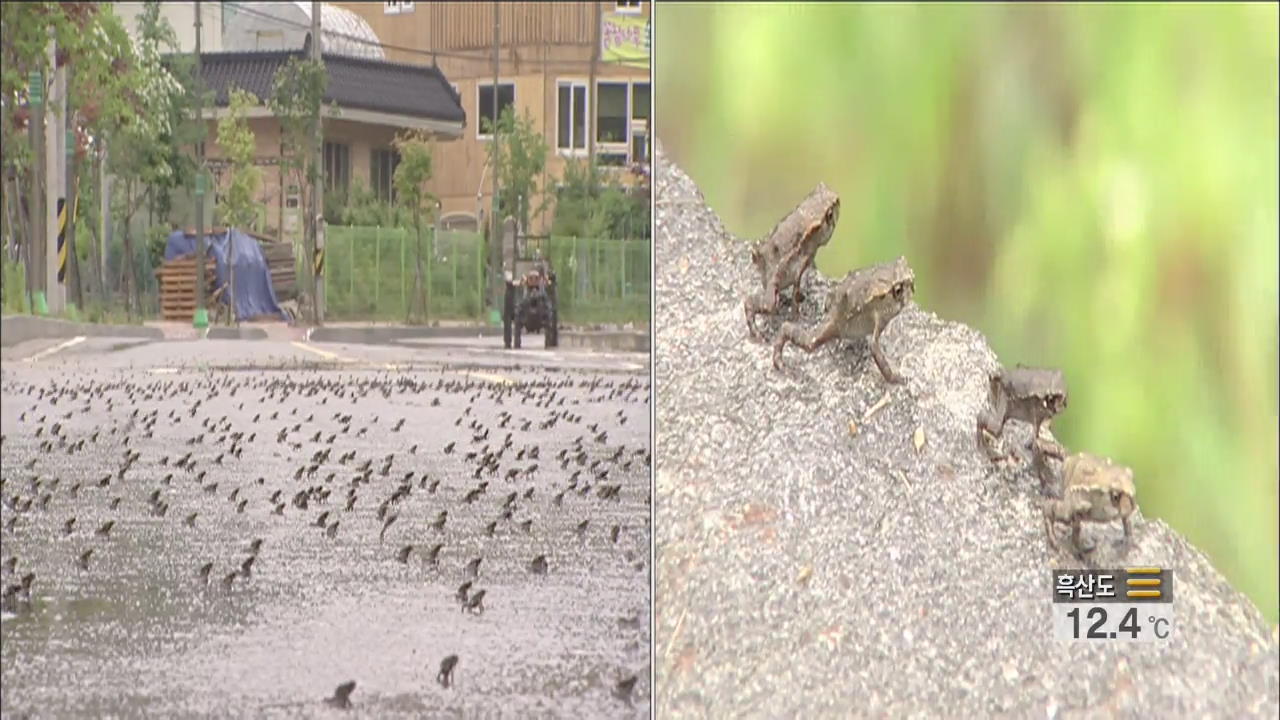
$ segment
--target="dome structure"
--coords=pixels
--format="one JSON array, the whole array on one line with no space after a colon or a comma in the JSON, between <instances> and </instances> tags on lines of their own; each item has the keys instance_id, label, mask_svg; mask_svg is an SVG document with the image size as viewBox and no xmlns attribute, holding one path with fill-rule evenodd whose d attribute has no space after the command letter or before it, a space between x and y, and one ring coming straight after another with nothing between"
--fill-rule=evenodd
<instances>
[{"instance_id":1,"label":"dome structure","mask_svg":"<svg viewBox=\"0 0 1280 720\"><path fill-rule=\"evenodd\" d=\"M230 3L224 25L223 48L228 51L277 50L294 50L303 48L310 28L312 3L304 1L290 2L261 2L245 3L242 10ZM367 22L354 12L328 3L321 3L321 23L324 39L323 52L374 60L386 60L385 54L378 44L379 39Z\"/></svg>"}]
</instances>

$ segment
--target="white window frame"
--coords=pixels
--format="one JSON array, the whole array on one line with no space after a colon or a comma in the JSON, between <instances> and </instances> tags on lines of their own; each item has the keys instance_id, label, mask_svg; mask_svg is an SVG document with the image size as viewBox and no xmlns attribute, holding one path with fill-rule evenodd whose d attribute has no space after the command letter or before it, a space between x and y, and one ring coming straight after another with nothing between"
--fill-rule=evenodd
<instances>
[{"instance_id":1,"label":"white window frame","mask_svg":"<svg viewBox=\"0 0 1280 720\"><path fill-rule=\"evenodd\" d=\"M599 136L600 125L599 110L599 101L597 104L596 113L593 117L597 150L597 154L601 154L601 149L607 151L615 151L619 148L624 148L629 143L630 135L631 105L631 88L632 82L628 79L597 79L596 96L598 102L603 85L621 85L624 89L625 100L624 117L625 122L623 136L620 140L609 142L601 140Z\"/></svg>"},{"instance_id":2,"label":"white window frame","mask_svg":"<svg viewBox=\"0 0 1280 720\"><path fill-rule=\"evenodd\" d=\"M384 15L393 15L414 13L414 2L401 0L400 1L392 0L384 0L383 5L383 11Z\"/></svg>"},{"instance_id":3,"label":"white window frame","mask_svg":"<svg viewBox=\"0 0 1280 720\"><path fill-rule=\"evenodd\" d=\"M555 136L556 150L560 155L574 157L586 157L589 151L591 134L594 130L594 120L591 109L591 97L589 79L568 77L556 79L556 115ZM559 128L561 117L559 102L559 92L561 88L566 86L570 87L570 114L573 110L573 93L575 88L582 88L585 96L584 111L586 115L584 129L583 148L572 148L572 116L570 130L570 147L563 147L559 146Z\"/></svg>"},{"instance_id":4,"label":"white window frame","mask_svg":"<svg viewBox=\"0 0 1280 720\"><path fill-rule=\"evenodd\" d=\"M650 84L650 118L652 114L652 88L650 79L628 78L619 79L609 78L597 78L596 96L600 93L600 86L606 84L626 86L626 131L624 139L619 142L603 142L596 135L596 150L597 158L603 155L624 156L624 161L621 166L641 160L632 157L633 139L635 134L645 132L646 120L634 118L635 109L633 102L634 86L638 84ZM593 125L591 131L596 132L598 128L599 115L589 112L588 115ZM646 137L646 143L651 141Z\"/></svg>"},{"instance_id":5,"label":"white window frame","mask_svg":"<svg viewBox=\"0 0 1280 720\"><path fill-rule=\"evenodd\" d=\"M628 162L633 164L646 162L648 156L648 147L649 139L647 135L647 129L643 122L632 120L631 131L628 146ZM637 138L643 136L645 145L643 154L642 152L639 157L635 156L635 145Z\"/></svg>"},{"instance_id":6,"label":"white window frame","mask_svg":"<svg viewBox=\"0 0 1280 720\"><path fill-rule=\"evenodd\" d=\"M483 81L477 81L475 95L476 121L475 125L476 131L476 140L487 141L492 139L492 133L482 133L482 117L480 113L480 95L482 88L494 87L492 80ZM514 79L499 77L498 87L508 85L512 86L512 105L518 113L516 86ZM494 90L494 102L498 103L498 89Z\"/></svg>"},{"instance_id":7,"label":"white window frame","mask_svg":"<svg viewBox=\"0 0 1280 720\"><path fill-rule=\"evenodd\" d=\"M615 12L621 14L639 14L643 13L643 0L616 0L615 5Z\"/></svg>"},{"instance_id":8,"label":"white window frame","mask_svg":"<svg viewBox=\"0 0 1280 720\"><path fill-rule=\"evenodd\" d=\"M645 150L648 150L650 139L647 134L652 121L652 101L653 97L651 79L631 81L628 98L628 119L629 125L628 148L628 162L633 163L639 163L645 161L648 156L647 152L640 157L634 157L635 139L637 134L645 136ZM635 85L649 85L649 119L636 117L636 110L634 105L635 91Z\"/></svg>"}]
</instances>

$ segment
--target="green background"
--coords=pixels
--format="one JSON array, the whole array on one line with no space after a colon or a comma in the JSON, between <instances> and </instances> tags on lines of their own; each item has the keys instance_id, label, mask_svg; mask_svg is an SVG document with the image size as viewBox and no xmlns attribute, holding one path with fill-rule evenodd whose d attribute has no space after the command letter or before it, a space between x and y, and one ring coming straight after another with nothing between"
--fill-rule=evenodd
<instances>
[{"instance_id":1,"label":"green background","mask_svg":"<svg viewBox=\"0 0 1280 720\"><path fill-rule=\"evenodd\" d=\"M656 134L671 158L687 170L735 234L757 238L823 179L842 195L842 219L816 264L827 276L906 253L917 273L917 299L923 308L982 329L1004 363L1061 366L1069 379L1070 405L1053 427L1068 446L1108 455L1134 467L1143 514L1164 519L1210 554L1214 563L1275 622L1278 615L1277 426L1277 5L720 5L675 4L655 7Z\"/></svg>"}]
</instances>

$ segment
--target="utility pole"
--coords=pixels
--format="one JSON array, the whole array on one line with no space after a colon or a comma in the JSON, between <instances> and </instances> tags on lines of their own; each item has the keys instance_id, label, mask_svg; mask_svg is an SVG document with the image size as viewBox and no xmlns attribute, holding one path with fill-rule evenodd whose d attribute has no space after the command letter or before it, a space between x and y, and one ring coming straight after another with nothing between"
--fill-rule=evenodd
<instances>
[{"instance_id":1,"label":"utility pole","mask_svg":"<svg viewBox=\"0 0 1280 720\"><path fill-rule=\"evenodd\" d=\"M48 49L49 66L54 72L54 87L51 99L56 101L55 119L62 122L49 122L45 124L46 203L45 272L44 285L48 311L55 314L63 312L65 301L65 294L59 279L59 265L58 242L59 231L58 212L58 201L64 184L65 156L63 149L65 134L61 130L66 114L66 94L65 69L58 69L56 63L56 42L51 37Z\"/></svg>"},{"instance_id":2,"label":"utility pole","mask_svg":"<svg viewBox=\"0 0 1280 720\"><path fill-rule=\"evenodd\" d=\"M192 325L198 329L206 329L209 324L206 303L206 249L204 223L204 199L206 188L206 173L204 157L204 139L206 127L203 115L203 96L204 88L202 72L201 43L201 0L195 0L194 4L195 16L194 20L195 40L196 120L201 131L196 139L196 161L195 200L197 247L195 265L196 307Z\"/></svg>"},{"instance_id":3,"label":"utility pole","mask_svg":"<svg viewBox=\"0 0 1280 720\"><path fill-rule=\"evenodd\" d=\"M312 230L315 253L313 264L314 292L313 291L315 321L316 325L322 325L324 316L324 234L322 230L323 216L322 165L321 155L323 139L321 107L323 103L323 97L317 100L314 122L315 132L313 147L313 168L312 183L313 205ZM323 68L321 18L322 4L319 0L313 0L311 16L311 58Z\"/></svg>"},{"instance_id":4,"label":"utility pole","mask_svg":"<svg viewBox=\"0 0 1280 720\"><path fill-rule=\"evenodd\" d=\"M99 228L98 236L99 250L98 257L99 265L97 269L98 277L98 286L103 295L104 302L107 296L106 280L107 276L107 251L110 246L110 234L112 230L112 224L109 220L111 191L111 181L107 172L108 152L104 139L100 134L95 140L95 147L99 147L98 172L98 185L100 189Z\"/></svg>"},{"instance_id":5,"label":"utility pole","mask_svg":"<svg viewBox=\"0 0 1280 720\"><path fill-rule=\"evenodd\" d=\"M593 2L594 24L593 33L594 39L589 69L588 91L589 103L589 118L596 111L598 99L597 95L597 67L601 54L602 13L601 2ZM597 129L594 123L588 123L588 154L589 162L594 169L596 160L596 143Z\"/></svg>"},{"instance_id":6,"label":"utility pole","mask_svg":"<svg viewBox=\"0 0 1280 720\"><path fill-rule=\"evenodd\" d=\"M490 264L492 271L489 285L492 302L496 304L499 300L503 273L502 260L503 256L501 224L501 215L498 205L499 181L497 162L498 152L497 127L499 116L500 18L501 3L495 0L493 9L494 15L492 108L492 121L490 142L494 144L492 148L492 201L490 207Z\"/></svg>"},{"instance_id":7,"label":"utility pole","mask_svg":"<svg viewBox=\"0 0 1280 720\"><path fill-rule=\"evenodd\" d=\"M42 70L32 72L29 78L31 89L33 111L29 128L29 134L33 147L32 178L28 189L30 197L29 208L30 227L29 252L30 262L26 279L32 298L32 311L38 314L47 314L47 307L43 284L45 276L44 258L47 241L45 231L45 213L44 209L46 193L45 178L45 121L47 97L46 75Z\"/></svg>"},{"instance_id":8,"label":"utility pole","mask_svg":"<svg viewBox=\"0 0 1280 720\"><path fill-rule=\"evenodd\" d=\"M58 265L57 275L59 290L64 308L74 300L83 301L74 294L68 292L68 286L72 284L73 269L77 277L75 288L78 292L80 288L78 277L78 259L75 255L75 227L78 185L76 181L76 166L75 162L76 142L74 115L69 96L73 70L73 66L69 64L61 70L64 74L64 137L65 151L63 157L65 184L65 197L60 226Z\"/></svg>"}]
</instances>

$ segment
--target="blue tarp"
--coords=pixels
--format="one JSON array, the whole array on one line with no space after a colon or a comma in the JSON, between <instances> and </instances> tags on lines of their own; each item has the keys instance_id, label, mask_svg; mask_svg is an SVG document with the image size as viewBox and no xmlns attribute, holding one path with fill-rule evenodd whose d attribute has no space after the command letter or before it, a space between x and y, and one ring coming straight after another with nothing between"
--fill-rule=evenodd
<instances>
[{"instance_id":1,"label":"blue tarp","mask_svg":"<svg viewBox=\"0 0 1280 720\"><path fill-rule=\"evenodd\" d=\"M288 319L280 307L272 284L269 267L257 241L243 232L235 229L230 229L221 235L206 234L206 249L215 258L217 286L222 286L228 282L228 249L234 247L235 271L235 282L236 320L273 315ZM182 230L176 230L168 238L165 254L166 261L196 252L197 235L186 235Z\"/></svg>"}]
</instances>

